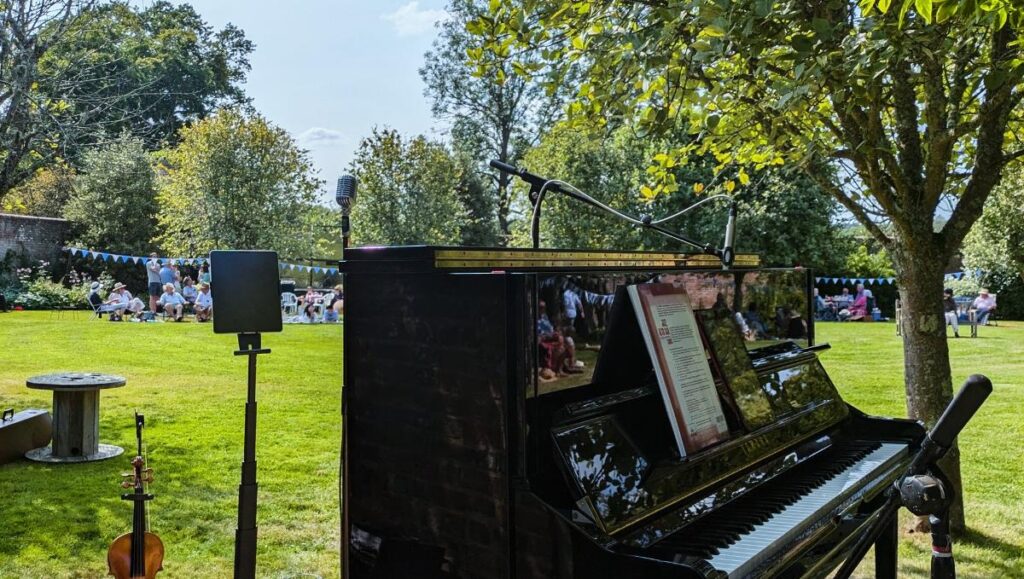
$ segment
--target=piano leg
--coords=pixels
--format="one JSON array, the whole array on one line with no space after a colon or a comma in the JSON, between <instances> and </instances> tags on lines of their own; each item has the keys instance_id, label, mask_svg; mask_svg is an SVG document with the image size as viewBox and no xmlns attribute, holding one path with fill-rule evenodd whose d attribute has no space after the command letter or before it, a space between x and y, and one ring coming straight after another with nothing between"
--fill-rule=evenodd
<instances>
[{"instance_id":1,"label":"piano leg","mask_svg":"<svg viewBox=\"0 0 1024 579\"><path fill-rule=\"evenodd\" d=\"M898 517L894 516L885 526L877 538L874 545L875 553L875 579L896 579L897 575L898 551Z\"/></svg>"}]
</instances>

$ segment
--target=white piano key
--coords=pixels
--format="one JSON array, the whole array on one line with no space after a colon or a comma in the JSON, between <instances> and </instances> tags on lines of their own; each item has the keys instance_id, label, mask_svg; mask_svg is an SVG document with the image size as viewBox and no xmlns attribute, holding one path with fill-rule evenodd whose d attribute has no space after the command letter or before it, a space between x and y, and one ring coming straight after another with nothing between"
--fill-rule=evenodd
<instances>
[{"instance_id":1,"label":"white piano key","mask_svg":"<svg viewBox=\"0 0 1024 579\"><path fill-rule=\"evenodd\" d=\"M755 526L753 530L743 535L734 543L718 550L718 554L709 559L709 563L716 568L727 573L731 579L746 576L766 557L770 555L794 538L807 526L820 518L821 514L838 506L846 497L851 489L858 488L864 481L880 474L907 453L907 445L894 443L882 443L880 447L835 476L819 485L780 512L771 516L768 520Z\"/></svg>"}]
</instances>

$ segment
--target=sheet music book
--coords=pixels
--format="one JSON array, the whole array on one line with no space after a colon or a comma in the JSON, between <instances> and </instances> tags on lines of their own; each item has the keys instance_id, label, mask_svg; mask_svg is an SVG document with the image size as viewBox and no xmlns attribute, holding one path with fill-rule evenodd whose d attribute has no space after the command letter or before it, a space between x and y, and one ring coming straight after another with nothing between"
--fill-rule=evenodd
<instances>
[{"instance_id":1,"label":"sheet music book","mask_svg":"<svg viewBox=\"0 0 1024 579\"><path fill-rule=\"evenodd\" d=\"M702 341L696 317L684 288L670 283L629 285L627 290L636 313L640 328L649 352L679 451L682 458L729 438L729 430Z\"/></svg>"}]
</instances>

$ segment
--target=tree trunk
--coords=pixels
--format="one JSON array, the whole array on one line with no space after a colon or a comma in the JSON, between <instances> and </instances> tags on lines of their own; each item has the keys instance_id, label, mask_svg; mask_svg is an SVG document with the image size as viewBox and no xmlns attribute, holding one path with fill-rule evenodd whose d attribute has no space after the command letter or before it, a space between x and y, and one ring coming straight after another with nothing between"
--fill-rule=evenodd
<instances>
[{"instance_id":1,"label":"tree trunk","mask_svg":"<svg viewBox=\"0 0 1024 579\"><path fill-rule=\"evenodd\" d=\"M929 428L934 425L952 398L952 387L948 348L942 303L943 275L946 257L934 235L930 231L920 234L924 239L904 239L892 247L903 314L903 344L907 411L909 417L924 422ZM940 464L944 473L954 485L956 499L950 509L951 525L954 531L961 532L965 529L958 447L954 445ZM928 530L927 518L921 518L915 524L914 530L923 532Z\"/></svg>"}]
</instances>

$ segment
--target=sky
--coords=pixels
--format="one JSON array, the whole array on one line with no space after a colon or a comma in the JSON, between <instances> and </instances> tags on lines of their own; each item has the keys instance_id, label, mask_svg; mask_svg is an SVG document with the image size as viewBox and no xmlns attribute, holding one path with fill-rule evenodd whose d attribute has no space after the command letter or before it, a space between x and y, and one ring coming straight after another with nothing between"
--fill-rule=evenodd
<instances>
[{"instance_id":1,"label":"sky","mask_svg":"<svg viewBox=\"0 0 1024 579\"><path fill-rule=\"evenodd\" d=\"M256 45L245 89L257 110L274 124L290 132L302 148L308 149L321 179L327 181L325 199L333 201L334 183L347 169L361 138L368 135L374 126L395 128L403 134L443 135L445 124L433 119L418 71L436 35L435 23L445 17L443 0L297 0L287 3L264 0L188 0L209 24L218 30L230 22L243 30ZM136 4L147 5L149 1L141 0Z\"/></svg>"}]
</instances>

